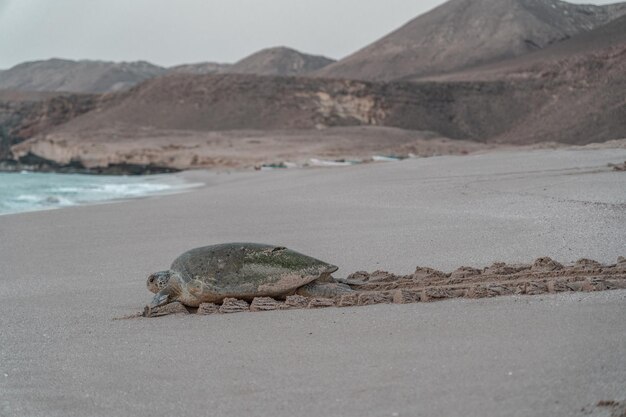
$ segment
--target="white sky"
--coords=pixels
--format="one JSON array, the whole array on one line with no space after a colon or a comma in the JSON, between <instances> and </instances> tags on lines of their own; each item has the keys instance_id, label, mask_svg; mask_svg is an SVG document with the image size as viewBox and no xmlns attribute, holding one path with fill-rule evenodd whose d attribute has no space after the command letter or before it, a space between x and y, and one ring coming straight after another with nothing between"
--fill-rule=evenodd
<instances>
[{"instance_id":1,"label":"white sky","mask_svg":"<svg viewBox=\"0 0 626 417\"><path fill-rule=\"evenodd\" d=\"M54 57L74 59L92 59L122 61L146 60L164 66L203 61L233 62L262 48L283 45L305 52L324 55L337 59L349 54L381 37L420 14L443 2L437 0L0 0L0 68L6 69L20 62ZM612 1L571 1L575 3L607 4Z\"/></svg>"}]
</instances>

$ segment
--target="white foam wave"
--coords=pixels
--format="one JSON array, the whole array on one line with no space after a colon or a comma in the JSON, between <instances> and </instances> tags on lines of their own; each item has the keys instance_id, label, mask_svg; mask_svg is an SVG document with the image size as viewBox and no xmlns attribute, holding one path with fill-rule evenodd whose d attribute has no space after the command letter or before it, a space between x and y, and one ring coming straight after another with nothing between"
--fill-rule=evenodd
<instances>
[{"instance_id":1,"label":"white foam wave","mask_svg":"<svg viewBox=\"0 0 626 417\"><path fill-rule=\"evenodd\" d=\"M86 203L140 197L156 193L173 192L179 189L189 188L190 184L175 184L169 177L165 178L153 177L146 179L138 177L100 177L80 175L38 174L34 173L27 175L0 173L0 214L64 207Z\"/></svg>"},{"instance_id":2,"label":"white foam wave","mask_svg":"<svg viewBox=\"0 0 626 417\"><path fill-rule=\"evenodd\" d=\"M71 206L77 204L77 202L63 196L57 195L44 195L22 194L15 197L4 200L0 206L0 213L3 213L2 207L6 207L10 211L28 211L31 209L35 210L44 208L63 207Z\"/></svg>"}]
</instances>

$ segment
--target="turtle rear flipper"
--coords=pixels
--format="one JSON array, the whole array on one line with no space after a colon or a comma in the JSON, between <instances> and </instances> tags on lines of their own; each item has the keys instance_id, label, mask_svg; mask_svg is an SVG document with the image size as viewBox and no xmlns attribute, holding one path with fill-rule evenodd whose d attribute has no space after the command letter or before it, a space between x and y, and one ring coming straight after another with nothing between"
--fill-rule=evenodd
<instances>
[{"instance_id":1,"label":"turtle rear flipper","mask_svg":"<svg viewBox=\"0 0 626 417\"><path fill-rule=\"evenodd\" d=\"M360 286L365 284L369 282L366 280L353 279L341 278L332 278L337 282L351 287L354 286Z\"/></svg>"},{"instance_id":2,"label":"turtle rear flipper","mask_svg":"<svg viewBox=\"0 0 626 417\"><path fill-rule=\"evenodd\" d=\"M320 273L320 275L315 281L315 282L326 283L336 283L335 279L330 275L335 272L339 269L337 266L333 265L327 265L327 266L324 271Z\"/></svg>"}]
</instances>

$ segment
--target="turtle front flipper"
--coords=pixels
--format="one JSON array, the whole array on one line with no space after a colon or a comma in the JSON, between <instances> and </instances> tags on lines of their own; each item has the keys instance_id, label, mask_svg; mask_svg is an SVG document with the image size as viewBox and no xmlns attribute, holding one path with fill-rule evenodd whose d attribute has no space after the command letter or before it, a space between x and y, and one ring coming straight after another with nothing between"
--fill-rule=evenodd
<instances>
[{"instance_id":1,"label":"turtle front flipper","mask_svg":"<svg viewBox=\"0 0 626 417\"><path fill-rule=\"evenodd\" d=\"M157 293L153 298L150 304L144 308L143 317L149 317L152 315L152 311L158 307L165 305L173 301L171 292L167 287Z\"/></svg>"},{"instance_id":2,"label":"turtle front flipper","mask_svg":"<svg viewBox=\"0 0 626 417\"><path fill-rule=\"evenodd\" d=\"M318 297L323 298L337 298L343 295L355 292L348 285L334 282L320 282L317 280L297 289L296 294L306 297L310 297L314 298Z\"/></svg>"}]
</instances>

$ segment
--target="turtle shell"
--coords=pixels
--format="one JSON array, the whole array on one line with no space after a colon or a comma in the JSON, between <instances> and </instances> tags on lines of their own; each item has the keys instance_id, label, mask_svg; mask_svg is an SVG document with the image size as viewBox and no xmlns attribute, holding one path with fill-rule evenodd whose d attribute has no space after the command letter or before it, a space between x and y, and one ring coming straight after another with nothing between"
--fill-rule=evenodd
<instances>
[{"instance_id":1,"label":"turtle shell","mask_svg":"<svg viewBox=\"0 0 626 417\"><path fill-rule=\"evenodd\" d=\"M280 246L250 243L228 243L197 248L187 251L174 260L170 269L179 273L185 282L201 282L205 292L221 297L230 296L243 299L250 299L261 296L282 296L291 294L298 288L322 277L326 277L339 268L333 265Z\"/></svg>"}]
</instances>

